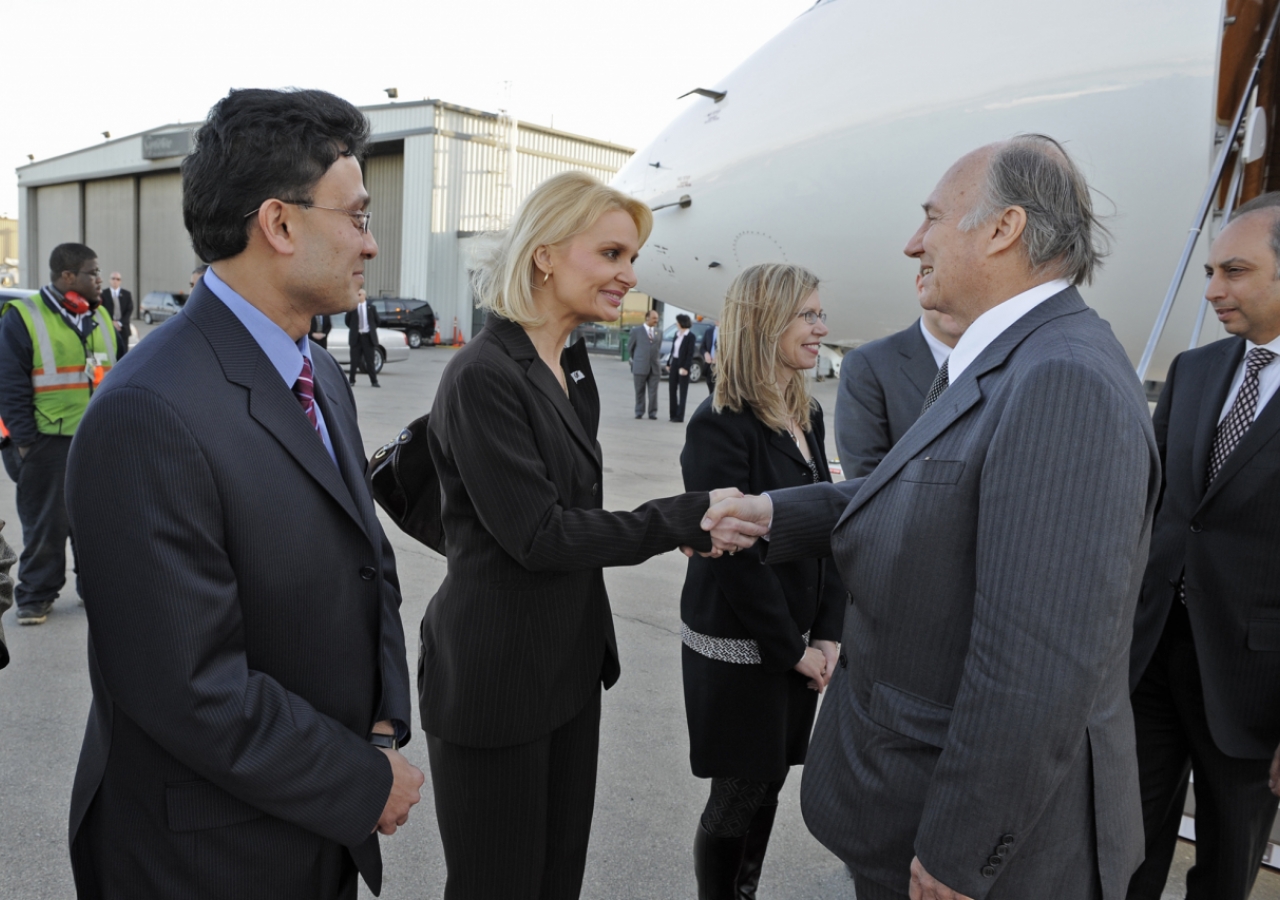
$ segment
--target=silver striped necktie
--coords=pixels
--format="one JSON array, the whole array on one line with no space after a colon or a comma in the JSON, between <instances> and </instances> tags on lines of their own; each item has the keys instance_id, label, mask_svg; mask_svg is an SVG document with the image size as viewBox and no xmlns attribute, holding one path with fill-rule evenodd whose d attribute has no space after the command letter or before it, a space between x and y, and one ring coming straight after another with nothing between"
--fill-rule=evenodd
<instances>
[{"instance_id":1,"label":"silver striped necktie","mask_svg":"<svg viewBox=\"0 0 1280 900\"><path fill-rule=\"evenodd\" d=\"M949 386L948 360L944 360L927 393L921 414L927 411Z\"/></svg>"}]
</instances>

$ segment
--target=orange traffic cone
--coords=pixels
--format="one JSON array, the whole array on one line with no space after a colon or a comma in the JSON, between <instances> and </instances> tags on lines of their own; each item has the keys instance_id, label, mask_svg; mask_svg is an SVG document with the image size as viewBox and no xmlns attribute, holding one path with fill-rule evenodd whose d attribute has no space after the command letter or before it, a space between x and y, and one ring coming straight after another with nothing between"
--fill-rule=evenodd
<instances>
[{"instance_id":1,"label":"orange traffic cone","mask_svg":"<svg viewBox=\"0 0 1280 900\"><path fill-rule=\"evenodd\" d=\"M453 322L453 334L452 345L456 347L464 346L462 345L466 344L459 326L457 317L454 317Z\"/></svg>"},{"instance_id":2,"label":"orange traffic cone","mask_svg":"<svg viewBox=\"0 0 1280 900\"><path fill-rule=\"evenodd\" d=\"M438 347L441 343L441 338L440 331L438 323L435 328L433 339L433 344Z\"/></svg>"}]
</instances>

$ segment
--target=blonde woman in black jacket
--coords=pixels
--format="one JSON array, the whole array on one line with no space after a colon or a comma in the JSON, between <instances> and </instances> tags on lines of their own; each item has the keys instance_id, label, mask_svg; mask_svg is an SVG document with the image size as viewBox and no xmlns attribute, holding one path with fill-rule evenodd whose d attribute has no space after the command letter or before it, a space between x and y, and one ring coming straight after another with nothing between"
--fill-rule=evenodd
<instances>
[{"instance_id":1,"label":"blonde woman in black jacket","mask_svg":"<svg viewBox=\"0 0 1280 900\"><path fill-rule=\"evenodd\" d=\"M843 622L844 592L831 560L803 560L775 566L761 565L758 547L717 558L691 558L681 600L684 690L694 775L711 779L711 791L694 839L695 870L700 900L754 898L777 807L778 796L790 766L804 763L818 695L833 674ZM730 286L721 321L717 385L691 419L681 459L686 490L705 490L710 485L731 485L749 494L831 480L825 455L822 410L809 396L805 372L816 365L820 340L827 332L814 275L799 267L768 263L747 269Z\"/></svg>"},{"instance_id":2,"label":"blonde woman in black jacket","mask_svg":"<svg viewBox=\"0 0 1280 900\"><path fill-rule=\"evenodd\" d=\"M476 291L490 315L484 329L450 361L441 381L431 413L428 442L440 482L449 571L422 619L419 688L437 815L447 867L446 900L572 900L580 894L593 809L601 695L620 675L619 658L602 568L634 564L683 545L709 552L712 542L699 525L711 499L736 492L694 492L650 502L628 513L603 508L603 462L598 440L599 398L583 342L564 348L574 328L583 322L618 319L624 294L637 283L632 264L652 225L647 206L580 173L565 173L538 186L518 211L511 228L477 266Z\"/></svg>"}]
</instances>

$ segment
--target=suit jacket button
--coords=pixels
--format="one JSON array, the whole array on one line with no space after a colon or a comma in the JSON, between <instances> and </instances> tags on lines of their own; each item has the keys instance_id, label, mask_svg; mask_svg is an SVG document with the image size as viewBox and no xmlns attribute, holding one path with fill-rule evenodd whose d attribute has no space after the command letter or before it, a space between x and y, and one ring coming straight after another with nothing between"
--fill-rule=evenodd
<instances>
[{"instance_id":1,"label":"suit jacket button","mask_svg":"<svg viewBox=\"0 0 1280 900\"><path fill-rule=\"evenodd\" d=\"M838 662L841 668L847 668L847 657L845 653L841 652L838 658Z\"/></svg>"},{"instance_id":2,"label":"suit jacket button","mask_svg":"<svg viewBox=\"0 0 1280 900\"><path fill-rule=\"evenodd\" d=\"M993 866L997 866L1003 861L1001 856L997 855L993 855L988 860L989 864Z\"/></svg>"},{"instance_id":3,"label":"suit jacket button","mask_svg":"<svg viewBox=\"0 0 1280 900\"><path fill-rule=\"evenodd\" d=\"M1190 524L1190 531L1197 534L1202 532L1202 527L1200 522L1193 520Z\"/></svg>"},{"instance_id":4,"label":"suit jacket button","mask_svg":"<svg viewBox=\"0 0 1280 900\"><path fill-rule=\"evenodd\" d=\"M1002 843L995 848L996 854L1000 857L1004 857L1009 852L1010 848L1008 844Z\"/></svg>"},{"instance_id":5,"label":"suit jacket button","mask_svg":"<svg viewBox=\"0 0 1280 900\"><path fill-rule=\"evenodd\" d=\"M986 865L981 870L981 874L985 877L990 877L994 876L996 870L992 865Z\"/></svg>"},{"instance_id":6,"label":"suit jacket button","mask_svg":"<svg viewBox=\"0 0 1280 900\"><path fill-rule=\"evenodd\" d=\"M1011 847L1015 842L1014 835L1010 834L1006 834L1001 837L1000 842Z\"/></svg>"},{"instance_id":7,"label":"suit jacket button","mask_svg":"<svg viewBox=\"0 0 1280 900\"><path fill-rule=\"evenodd\" d=\"M364 566L359 571L360 576L363 580L372 581L376 576L376 570L371 566Z\"/></svg>"}]
</instances>

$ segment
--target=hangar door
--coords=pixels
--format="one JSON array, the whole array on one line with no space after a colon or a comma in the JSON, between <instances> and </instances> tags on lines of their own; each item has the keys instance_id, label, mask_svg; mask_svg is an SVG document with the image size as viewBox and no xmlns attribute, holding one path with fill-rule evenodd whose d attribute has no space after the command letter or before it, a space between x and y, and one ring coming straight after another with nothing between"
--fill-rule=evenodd
<instances>
[{"instance_id":1,"label":"hangar door","mask_svg":"<svg viewBox=\"0 0 1280 900\"><path fill-rule=\"evenodd\" d=\"M79 182L40 187L36 193L36 249L32 258L37 270L31 273L23 273L24 280L32 287L49 283L49 257L54 247L62 243L80 243L83 238L81 230L81 186Z\"/></svg>"},{"instance_id":2,"label":"hangar door","mask_svg":"<svg viewBox=\"0 0 1280 900\"><path fill-rule=\"evenodd\" d=\"M402 217L404 186L404 155L400 153L372 156L366 159L364 176L370 196L370 209L372 216L370 229L378 245L378 255L367 263L365 269L365 288L369 297L399 296L400 286Z\"/></svg>"},{"instance_id":3,"label":"hangar door","mask_svg":"<svg viewBox=\"0 0 1280 900\"><path fill-rule=\"evenodd\" d=\"M188 291L190 275L197 261L182 219L182 193L180 172L147 175L138 181L139 193L139 274L135 302L139 304L147 292L161 290L175 293Z\"/></svg>"},{"instance_id":4,"label":"hangar door","mask_svg":"<svg viewBox=\"0 0 1280 900\"><path fill-rule=\"evenodd\" d=\"M135 294L135 304L139 301L136 265L137 259L135 189L135 178L126 177L87 182L84 187L84 203L85 243L97 253L102 276L104 291L110 287L109 274L117 270L122 276L122 286Z\"/></svg>"}]
</instances>

